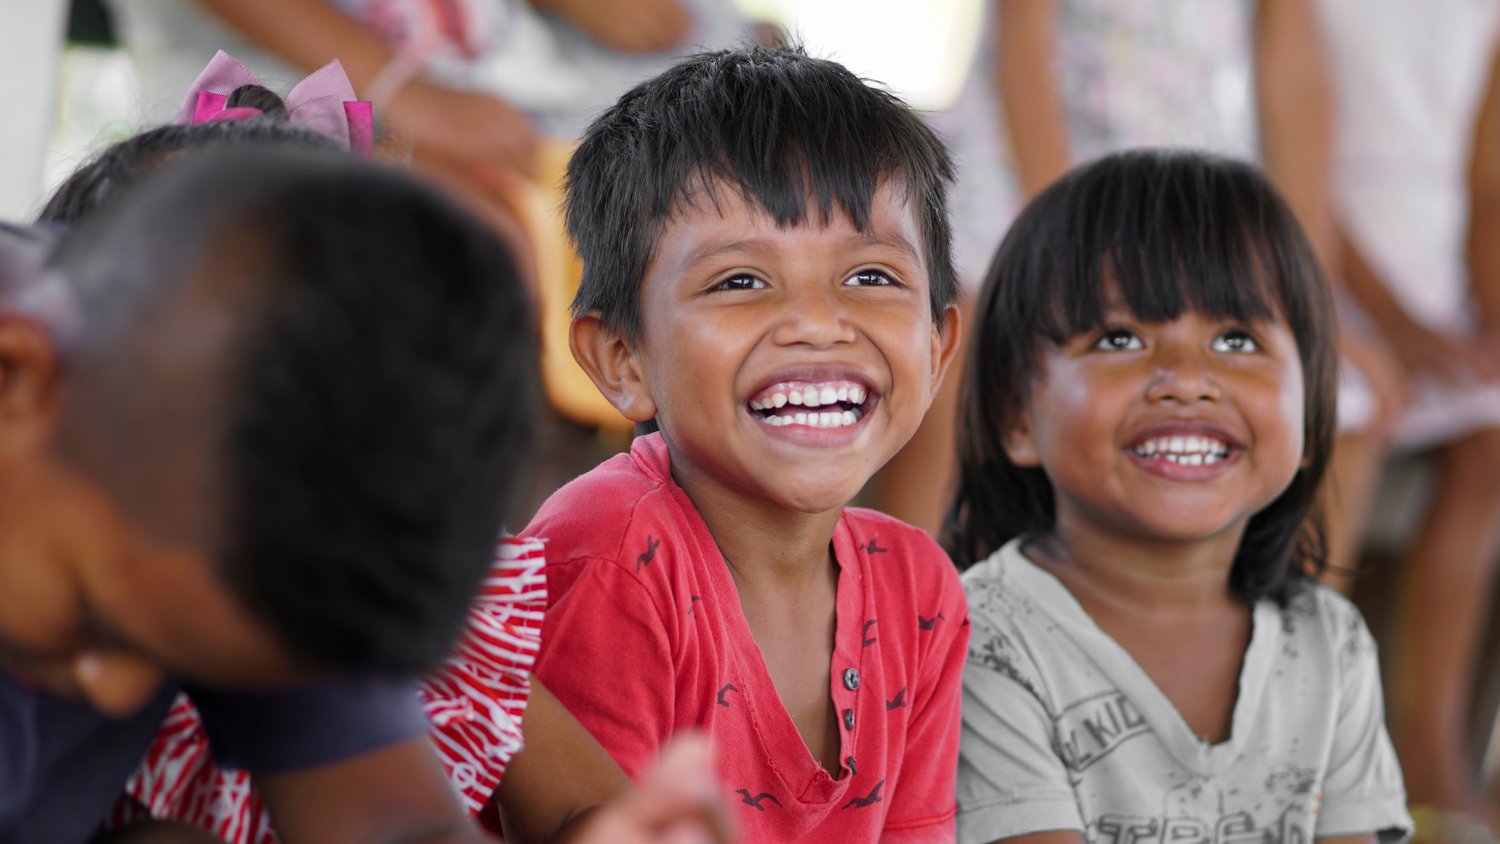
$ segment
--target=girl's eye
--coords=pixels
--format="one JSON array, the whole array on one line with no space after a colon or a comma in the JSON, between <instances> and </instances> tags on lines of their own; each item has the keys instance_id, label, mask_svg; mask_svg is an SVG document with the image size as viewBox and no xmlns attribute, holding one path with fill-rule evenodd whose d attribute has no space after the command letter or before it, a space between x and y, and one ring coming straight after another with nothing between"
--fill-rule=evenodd
<instances>
[{"instance_id":1,"label":"girl's eye","mask_svg":"<svg viewBox=\"0 0 1500 844\"><path fill-rule=\"evenodd\" d=\"M748 290L764 289L767 285L763 280L753 276L741 274L727 278L715 285L712 289L717 291Z\"/></svg>"},{"instance_id":2,"label":"girl's eye","mask_svg":"<svg viewBox=\"0 0 1500 844\"><path fill-rule=\"evenodd\" d=\"M1236 329L1225 332L1214 339L1211 346L1212 350L1218 352L1238 353L1247 354L1257 352L1260 348L1254 337L1246 331Z\"/></svg>"},{"instance_id":3,"label":"girl's eye","mask_svg":"<svg viewBox=\"0 0 1500 844\"><path fill-rule=\"evenodd\" d=\"M1125 329L1111 329L1103 334L1094 344L1095 349L1105 351L1133 351L1140 350L1144 347L1141 339L1134 333Z\"/></svg>"},{"instance_id":4,"label":"girl's eye","mask_svg":"<svg viewBox=\"0 0 1500 844\"><path fill-rule=\"evenodd\" d=\"M845 280L844 284L851 286L890 286L896 284L886 273L876 270L860 270Z\"/></svg>"}]
</instances>

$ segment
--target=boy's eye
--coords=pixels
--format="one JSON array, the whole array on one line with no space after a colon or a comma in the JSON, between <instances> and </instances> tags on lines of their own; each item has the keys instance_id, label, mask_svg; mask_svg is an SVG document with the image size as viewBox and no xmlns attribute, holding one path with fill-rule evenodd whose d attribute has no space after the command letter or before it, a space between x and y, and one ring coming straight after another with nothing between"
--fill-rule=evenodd
<instances>
[{"instance_id":1,"label":"boy's eye","mask_svg":"<svg viewBox=\"0 0 1500 844\"><path fill-rule=\"evenodd\" d=\"M1105 351L1133 351L1143 349L1143 344L1141 340L1135 333L1125 329L1111 329L1103 334L1094 344L1095 349Z\"/></svg>"},{"instance_id":2,"label":"boy's eye","mask_svg":"<svg viewBox=\"0 0 1500 844\"><path fill-rule=\"evenodd\" d=\"M765 288L766 284L762 279L749 275L741 274L722 280L711 289L724 291L735 290L752 290Z\"/></svg>"},{"instance_id":3,"label":"boy's eye","mask_svg":"<svg viewBox=\"0 0 1500 844\"><path fill-rule=\"evenodd\" d=\"M1218 352L1241 353L1249 354L1259 351L1259 345L1253 336L1246 331L1237 329L1225 332L1214 339L1211 345L1212 350Z\"/></svg>"},{"instance_id":4,"label":"boy's eye","mask_svg":"<svg viewBox=\"0 0 1500 844\"><path fill-rule=\"evenodd\" d=\"M844 284L851 286L891 286L895 283L887 273L877 270L862 270L855 273L845 280Z\"/></svg>"}]
</instances>

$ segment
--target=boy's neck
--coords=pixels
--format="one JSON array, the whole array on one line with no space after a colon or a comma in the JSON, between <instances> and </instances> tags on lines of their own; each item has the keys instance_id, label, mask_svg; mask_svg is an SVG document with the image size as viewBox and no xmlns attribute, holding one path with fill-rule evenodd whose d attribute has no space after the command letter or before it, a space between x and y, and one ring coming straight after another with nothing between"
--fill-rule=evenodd
<instances>
[{"instance_id":1,"label":"boy's neck","mask_svg":"<svg viewBox=\"0 0 1500 844\"><path fill-rule=\"evenodd\" d=\"M786 590L813 583L826 576L832 561L830 544L843 508L814 514L793 511L762 499L743 495L690 471L682 471L673 463L673 475L703 519L741 589L762 587Z\"/></svg>"},{"instance_id":2,"label":"boy's neck","mask_svg":"<svg viewBox=\"0 0 1500 844\"><path fill-rule=\"evenodd\" d=\"M1049 536L1027 543L1027 556L1060 578L1075 594L1086 592L1092 602L1101 601L1137 612L1197 611L1237 603L1229 587L1229 574L1244 531L1230 531L1222 536L1195 542L1154 542L1137 537L1106 535L1096 531L1071 531L1061 523Z\"/></svg>"}]
</instances>

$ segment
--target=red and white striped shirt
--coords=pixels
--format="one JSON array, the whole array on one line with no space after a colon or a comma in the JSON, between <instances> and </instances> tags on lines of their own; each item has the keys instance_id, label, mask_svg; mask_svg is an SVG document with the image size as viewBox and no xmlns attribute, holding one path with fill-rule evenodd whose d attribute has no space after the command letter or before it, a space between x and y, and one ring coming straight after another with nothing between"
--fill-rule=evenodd
<instances>
[{"instance_id":1,"label":"red and white striped shirt","mask_svg":"<svg viewBox=\"0 0 1500 844\"><path fill-rule=\"evenodd\" d=\"M432 726L430 735L449 775L471 814L478 815L487 805L513 755L522 748L521 720L529 697L529 674L536 659L547 598L543 541L504 535L498 542L493 567L480 588L458 647L442 666L419 683L418 693ZM191 823L235 844L273 844L277 840L260 798L252 788L248 770L220 768L212 758L207 731L189 697L179 695L140 766L126 784L126 796L115 813L115 825L147 818Z\"/></svg>"}]
</instances>

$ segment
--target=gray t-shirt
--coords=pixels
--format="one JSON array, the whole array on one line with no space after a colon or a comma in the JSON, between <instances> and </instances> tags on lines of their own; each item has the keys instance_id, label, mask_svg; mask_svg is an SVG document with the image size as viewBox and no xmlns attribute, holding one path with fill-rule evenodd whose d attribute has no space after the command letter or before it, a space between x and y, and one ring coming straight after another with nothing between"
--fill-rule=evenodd
<instances>
[{"instance_id":1,"label":"gray t-shirt","mask_svg":"<svg viewBox=\"0 0 1500 844\"><path fill-rule=\"evenodd\" d=\"M1045 830L1079 830L1091 844L1138 844L1142 842L1311 842L1314 838L1375 833L1383 843L1397 841L1411 830L1400 771L1386 731L1375 645L1357 610L1339 595L1319 586L1301 593L1284 609L1267 600L1254 607L1252 638L1244 657L1229 741L1210 746L1192 732L1177 710L1126 650L1095 624L1060 581L1026 559L1015 540L964 574L973 627L965 674L958 788L960 842L985 842Z\"/></svg>"},{"instance_id":2,"label":"gray t-shirt","mask_svg":"<svg viewBox=\"0 0 1500 844\"><path fill-rule=\"evenodd\" d=\"M71 844L88 840L122 794L125 781L140 762L178 690L169 683L140 712L126 719L110 720L83 702L59 699L23 688L6 672L0 670L0 844ZM427 725L413 683L381 678L334 678L283 692L225 694L188 690L205 719L218 759L263 774L283 773L328 764L424 735Z\"/></svg>"}]
</instances>

